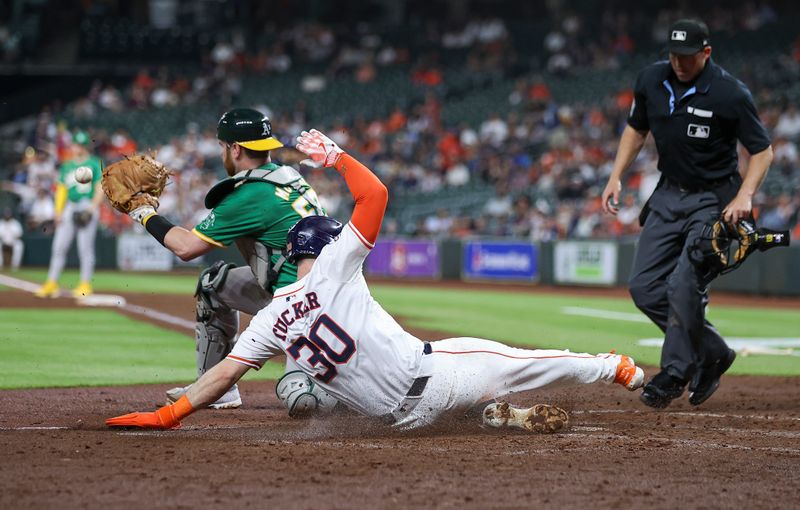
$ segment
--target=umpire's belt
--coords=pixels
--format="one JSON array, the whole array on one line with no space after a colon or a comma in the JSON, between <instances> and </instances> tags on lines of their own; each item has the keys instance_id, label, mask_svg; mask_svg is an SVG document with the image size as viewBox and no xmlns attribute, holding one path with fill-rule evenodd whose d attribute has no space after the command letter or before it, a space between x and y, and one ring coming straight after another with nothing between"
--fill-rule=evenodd
<instances>
[{"instance_id":1,"label":"umpire's belt","mask_svg":"<svg viewBox=\"0 0 800 510\"><path fill-rule=\"evenodd\" d=\"M693 182L689 183L681 182L669 177L664 177L664 186L674 188L686 193L698 193L712 191L719 187L728 183L734 179L734 175L732 175L721 178L712 180L697 182Z\"/></svg>"},{"instance_id":2,"label":"umpire's belt","mask_svg":"<svg viewBox=\"0 0 800 510\"><path fill-rule=\"evenodd\" d=\"M430 378L430 375L415 378L405 396L398 406L391 412L382 417L383 421L388 425L392 425L398 421L403 417L412 411L415 406L419 403ZM433 352L432 347L429 342L424 342L423 355L428 355Z\"/></svg>"}]
</instances>

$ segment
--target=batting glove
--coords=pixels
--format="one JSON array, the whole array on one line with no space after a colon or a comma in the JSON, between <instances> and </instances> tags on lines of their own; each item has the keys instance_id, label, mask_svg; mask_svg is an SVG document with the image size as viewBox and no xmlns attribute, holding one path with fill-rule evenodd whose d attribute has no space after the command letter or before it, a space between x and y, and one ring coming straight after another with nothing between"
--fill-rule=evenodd
<instances>
[{"instance_id":1,"label":"batting glove","mask_svg":"<svg viewBox=\"0 0 800 510\"><path fill-rule=\"evenodd\" d=\"M338 145L325 135L316 129L311 129L311 132L304 131L297 138L296 149L306 155L315 162L320 164L325 167L332 167L344 152Z\"/></svg>"},{"instance_id":2,"label":"batting glove","mask_svg":"<svg viewBox=\"0 0 800 510\"><path fill-rule=\"evenodd\" d=\"M165 430L180 427L180 422L173 412L174 405L165 406L154 412L136 412L111 418L106 420L106 425L112 427L136 427L140 428Z\"/></svg>"}]
</instances>

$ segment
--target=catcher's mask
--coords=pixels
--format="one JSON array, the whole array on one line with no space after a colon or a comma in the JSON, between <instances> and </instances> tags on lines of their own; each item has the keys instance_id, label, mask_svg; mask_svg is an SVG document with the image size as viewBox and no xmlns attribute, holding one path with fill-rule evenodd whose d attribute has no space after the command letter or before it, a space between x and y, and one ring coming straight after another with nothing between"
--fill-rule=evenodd
<instances>
[{"instance_id":1,"label":"catcher's mask","mask_svg":"<svg viewBox=\"0 0 800 510\"><path fill-rule=\"evenodd\" d=\"M299 258L308 257L316 258L324 247L334 241L339 235L344 227L341 222L326 216L312 215L299 220L287 233L287 261L294 264Z\"/></svg>"},{"instance_id":2,"label":"catcher's mask","mask_svg":"<svg viewBox=\"0 0 800 510\"><path fill-rule=\"evenodd\" d=\"M716 214L712 220L704 225L701 235L689 248L690 259L698 266L703 266L712 274L725 274L739 267L750 254L757 250L764 251L777 246L789 246L790 239L788 231L776 231L764 228L757 228L753 222L748 220L741 220L735 225L728 224Z\"/></svg>"}]
</instances>

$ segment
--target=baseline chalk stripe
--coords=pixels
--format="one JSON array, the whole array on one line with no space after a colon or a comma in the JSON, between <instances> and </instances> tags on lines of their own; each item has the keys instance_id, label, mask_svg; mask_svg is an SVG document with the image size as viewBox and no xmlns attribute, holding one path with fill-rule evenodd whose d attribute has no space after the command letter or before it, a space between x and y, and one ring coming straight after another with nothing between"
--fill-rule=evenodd
<instances>
[{"instance_id":1,"label":"baseline chalk stripe","mask_svg":"<svg viewBox=\"0 0 800 510\"><path fill-rule=\"evenodd\" d=\"M567 315L573 315L597 318L611 320L626 321L630 322L647 323L652 322L647 317L639 313L618 312L600 309L577 307L561 307L561 313Z\"/></svg>"},{"instance_id":2,"label":"baseline chalk stripe","mask_svg":"<svg viewBox=\"0 0 800 510\"><path fill-rule=\"evenodd\" d=\"M800 356L800 338L796 337L725 337L726 343L733 349L743 356L755 355ZM637 344L642 346L655 347L661 347L663 343L663 338L647 338L638 340Z\"/></svg>"},{"instance_id":3,"label":"baseline chalk stripe","mask_svg":"<svg viewBox=\"0 0 800 510\"><path fill-rule=\"evenodd\" d=\"M144 306L128 304L125 299L121 296L106 294L96 294L75 300L80 304L87 306L101 306L116 307L131 313L144 316L166 323L179 326L194 331L195 327L195 322L191 321ZM31 292L37 291L40 285L23 280L5 275L0 275L0 284L16 289ZM62 292L61 296L69 296L68 293Z\"/></svg>"}]
</instances>

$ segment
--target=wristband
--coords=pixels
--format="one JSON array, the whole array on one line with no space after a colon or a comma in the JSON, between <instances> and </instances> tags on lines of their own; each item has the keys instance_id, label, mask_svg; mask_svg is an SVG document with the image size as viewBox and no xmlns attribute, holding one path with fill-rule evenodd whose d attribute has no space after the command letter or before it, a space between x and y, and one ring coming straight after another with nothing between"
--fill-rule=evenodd
<instances>
[{"instance_id":1,"label":"wristband","mask_svg":"<svg viewBox=\"0 0 800 510\"><path fill-rule=\"evenodd\" d=\"M165 406L159 409L154 413L158 416L158 421L166 428L174 428L179 425L182 419L190 415L195 411L185 394L178 401L171 405Z\"/></svg>"},{"instance_id":2,"label":"wristband","mask_svg":"<svg viewBox=\"0 0 800 510\"><path fill-rule=\"evenodd\" d=\"M144 225L146 230L163 246L165 246L165 237L171 228L172 229L175 225L161 215L156 214L146 218Z\"/></svg>"}]
</instances>

